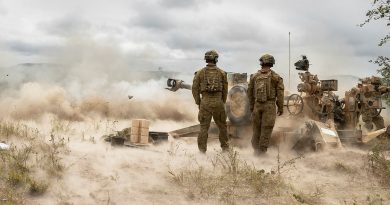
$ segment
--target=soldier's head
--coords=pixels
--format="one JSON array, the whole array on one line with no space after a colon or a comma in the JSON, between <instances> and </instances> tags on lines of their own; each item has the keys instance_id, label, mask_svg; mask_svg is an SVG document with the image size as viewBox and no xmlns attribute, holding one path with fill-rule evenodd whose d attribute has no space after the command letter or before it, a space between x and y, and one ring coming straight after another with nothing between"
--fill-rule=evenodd
<instances>
[{"instance_id":1,"label":"soldier's head","mask_svg":"<svg viewBox=\"0 0 390 205\"><path fill-rule=\"evenodd\" d=\"M209 50L211 51L207 51L205 54L204 61L205 59L206 63L215 63L215 65L218 61L218 57L219 57L218 53L214 50Z\"/></svg>"},{"instance_id":2,"label":"soldier's head","mask_svg":"<svg viewBox=\"0 0 390 205\"><path fill-rule=\"evenodd\" d=\"M371 79L371 84L376 85L381 85L382 83L380 77L374 76L372 76Z\"/></svg>"},{"instance_id":3,"label":"soldier's head","mask_svg":"<svg viewBox=\"0 0 390 205\"><path fill-rule=\"evenodd\" d=\"M262 55L259 60L260 61L260 65L263 67L273 67L274 63L275 65L275 60L273 56L268 54L264 54L266 55Z\"/></svg>"}]
</instances>

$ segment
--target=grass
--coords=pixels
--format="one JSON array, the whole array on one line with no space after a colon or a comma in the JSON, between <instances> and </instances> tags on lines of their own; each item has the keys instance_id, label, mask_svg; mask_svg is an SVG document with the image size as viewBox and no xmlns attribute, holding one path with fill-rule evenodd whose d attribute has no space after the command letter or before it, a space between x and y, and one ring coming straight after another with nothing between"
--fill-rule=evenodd
<instances>
[{"instance_id":1,"label":"grass","mask_svg":"<svg viewBox=\"0 0 390 205\"><path fill-rule=\"evenodd\" d=\"M47 182L43 181L39 181L34 179L30 179L28 182L29 188L29 193L33 195L40 195L44 193L45 193L48 188L49 184Z\"/></svg>"},{"instance_id":2,"label":"grass","mask_svg":"<svg viewBox=\"0 0 390 205\"><path fill-rule=\"evenodd\" d=\"M241 203L246 201L252 203L259 200L265 202L273 197L287 195L290 190L290 186L285 183L281 175L274 171L268 172L262 169L258 169L254 166L241 159L238 152L230 149L228 153L217 154L214 158L208 160L210 166L200 165L195 161L189 166L182 167L181 169L175 171L171 170L169 171L174 183L182 187L189 199L196 200L215 200L227 204L232 204Z\"/></svg>"},{"instance_id":3,"label":"grass","mask_svg":"<svg viewBox=\"0 0 390 205\"><path fill-rule=\"evenodd\" d=\"M4 151L0 151L0 204L25 204L24 200L26 193L34 196L44 194L49 187L49 183L46 181L53 177L60 177L64 167L61 161L61 155L67 152L66 141L51 134L50 140L45 139L45 136L41 135L38 130L30 128L20 123L4 122L0 121L0 136L2 140L12 141L10 150Z\"/></svg>"},{"instance_id":4,"label":"grass","mask_svg":"<svg viewBox=\"0 0 390 205\"><path fill-rule=\"evenodd\" d=\"M339 172L348 174L352 174L357 171L354 170L354 169L347 165L341 162L335 162L334 165L334 169Z\"/></svg>"},{"instance_id":5,"label":"grass","mask_svg":"<svg viewBox=\"0 0 390 205\"><path fill-rule=\"evenodd\" d=\"M368 154L368 162L371 173L376 176L381 184L386 187L390 187L390 144L389 140L383 139L385 140L382 140L374 146Z\"/></svg>"},{"instance_id":6,"label":"grass","mask_svg":"<svg viewBox=\"0 0 390 205\"><path fill-rule=\"evenodd\" d=\"M323 190L317 186L316 186L314 191L311 193L306 193L302 191L298 191L294 193L293 194L293 198L298 202L302 204L306 204L313 205L321 204L322 200L322 197L324 194Z\"/></svg>"}]
</instances>

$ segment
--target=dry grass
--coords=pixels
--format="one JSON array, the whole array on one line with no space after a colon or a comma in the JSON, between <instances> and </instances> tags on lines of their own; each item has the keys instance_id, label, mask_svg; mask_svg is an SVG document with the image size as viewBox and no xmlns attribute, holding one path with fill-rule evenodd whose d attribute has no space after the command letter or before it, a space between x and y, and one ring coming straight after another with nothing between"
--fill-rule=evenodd
<instances>
[{"instance_id":1,"label":"dry grass","mask_svg":"<svg viewBox=\"0 0 390 205\"><path fill-rule=\"evenodd\" d=\"M323 190L317 186L316 186L314 191L310 193L306 193L302 191L296 191L293 195L294 199L298 202L302 204L316 205L321 204L322 204L322 198L324 194Z\"/></svg>"},{"instance_id":2,"label":"dry grass","mask_svg":"<svg viewBox=\"0 0 390 205\"><path fill-rule=\"evenodd\" d=\"M356 173L356 170L355 170L351 167L350 166L345 164L341 162L335 162L334 165L334 169L339 172L348 174L352 174Z\"/></svg>"},{"instance_id":3,"label":"dry grass","mask_svg":"<svg viewBox=\"0 0 390 205\"><path fill-rule=\"evenodd\" d=\"M277 197L291 195L288 192L292 190L290 186L285 183L281 175L274 171L267 172L262 169L258 169L254 166L239 158L238 152L232 149L227 153L222 153L209 160L210 163L208 167L200 165L195 161L191 166L184 167L176 171L169 171L174 182L181 187L182 187L189 199L194 200L215 200L227 204L233 204L247 202L252 203L256 201L261 201L266 202L272 198Z\"/></svg>"},{"instance_id":4,"label":"dry grass","mask_svg":"<svg viewBox=\"0 0 390 205\"><path fill-rule=\"evenodd\" d=\"M377 177L381 184L387 187L390 187L390 144L389 140L385 139L383 140L382 140L374 146L368 154L369 167L371 172Z\"/></svg>"},{"instance_id":5,"label":"dry grass","mask_svg":"<svg viewBox=\"0 0 390 205\"><path fill-rule=\"evenodd\" d=\"M40 134L38 130L29 128L29 127L20 123L4 122L0 122L0 134L3 134L1 140L12 141L10 150L0 151L0 204L24 204L24 198L26 194L35 195L39 195L44 194L49 187L49 183L42 178L48 179L61 176L63 168L64 167L61 162L61 154L66 153L67 148L65 141L52 135L50 140L45 139L45 137Z\"/></svg>"}]
</instances>

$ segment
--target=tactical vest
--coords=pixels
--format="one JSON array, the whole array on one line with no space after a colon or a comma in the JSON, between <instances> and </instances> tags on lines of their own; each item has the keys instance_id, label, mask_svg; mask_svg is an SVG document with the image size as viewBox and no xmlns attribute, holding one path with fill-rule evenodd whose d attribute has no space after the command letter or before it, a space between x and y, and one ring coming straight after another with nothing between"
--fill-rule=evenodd
<instances>
[{"instance_id":1,"label":"tactical vest","mask_svg":"<svg viewBox=\"0 0 390 205\"><path fill-rule=\"evenodd\" d=\"M257 102L265 102L271 100L275 100L276 98L276 89L277 79L273 75L272 71L267 72L269 73L259 73L254 76L254 92L256 93L253 93L255 97Z\"/></svg>"},{"instance_id":2,"label":"tactical vest","mask_svg":"<svg viewBox=\"0 0 390 205\"><path fill-rule=\"evenodd\" d=\"M223 81L224 77L222 72L217 68L210 68L206 67L204 68L203 69L203 76L199 76L201 77L201 84L200 82L201 92L213 93L220 92L224 91L223 90Z\"/></svg>"}]
</instances>

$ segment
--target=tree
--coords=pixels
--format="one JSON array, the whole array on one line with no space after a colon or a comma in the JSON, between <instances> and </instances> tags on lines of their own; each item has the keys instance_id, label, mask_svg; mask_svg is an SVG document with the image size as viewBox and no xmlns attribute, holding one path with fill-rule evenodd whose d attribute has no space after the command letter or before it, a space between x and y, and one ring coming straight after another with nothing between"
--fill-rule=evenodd
<instances>
[{"instance_id":1,"label":"tree","mask_svg":"<svg viewBox=\"0 0 390 205\"><path fill-rule=\"evenodd\" d=\"M390 0L373 0L372 5L372 9L368 10L366 14L367 19L366 19L364 23L360 24L361 27L365 26L364 25L373 21L382 21L387 25L385 26L390 27ZM384 83L390 85L390 58L387 56L378 56L377 59L369 61L378 65L379 67L378 72L382 75L382 79ZM389 40L390 42L390 32L389 32L381 39L380 40L378 46L384 46ZM387 94L385 97L387 104L390 105L390 94Z\"/></svg>"}]
</instances>

